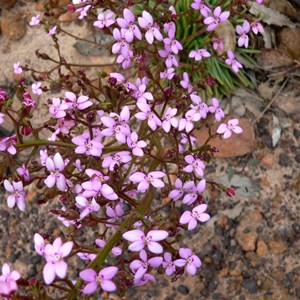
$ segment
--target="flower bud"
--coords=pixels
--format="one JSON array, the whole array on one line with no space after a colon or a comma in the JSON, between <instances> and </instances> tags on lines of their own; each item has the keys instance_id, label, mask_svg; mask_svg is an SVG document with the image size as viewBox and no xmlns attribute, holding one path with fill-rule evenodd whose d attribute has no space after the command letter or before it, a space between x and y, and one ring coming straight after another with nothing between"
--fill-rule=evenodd
<instances>
[{"instance_id":1,"label":"flower bud","mask_svg":"<svg viewBox=\"0 0 300 300\"><path fill-rule=\"evenodd\" d=\"M227 187L226 194L230 197L236 196L235 195L235 189L233 187L229 187L228 189Z\"/></svg>"},{"instance_id":2,"label":"flower bud","mask_svg":"<svg viewBox=\"0 0 300 300\"><path fill-rule=\"evenodd\" d=\"M27 136L31 134L32 132L32 128L30 124L27 124L23 126L21 130L21 134L24 136Z\"/></svg>"},{"instance_id":3,"label":"flower bud","mask_svg":"<svg viewBox=\"0 0 300 300\"><path fill-rule=\"evenodd\" d=\"M71 13L75 11L75 8L73 4L68 4L67 7L67 11Z\"/></svg>"}]
</instances>

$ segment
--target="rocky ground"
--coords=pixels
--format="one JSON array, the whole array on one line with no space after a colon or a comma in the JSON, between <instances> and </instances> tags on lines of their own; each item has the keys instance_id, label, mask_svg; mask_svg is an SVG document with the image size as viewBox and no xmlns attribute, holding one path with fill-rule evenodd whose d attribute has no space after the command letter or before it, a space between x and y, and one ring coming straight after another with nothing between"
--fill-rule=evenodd
<instances>
[{"instance_id":1,"label":"rocky ground","mask_svg":"<svg viewBox=\"0 0 300 300\"><path fill-rule=\"evenodd\" d=\"M236 188L237 195L231 198L213 191L205 196L209 205L209 214L214 217L198 231L187 233L189 241L203 262L202 267L194 278L182 276L177 282L170 282L163 276L155 284L137 289L131 289L128 295L131 299L217 299L246 299L279 300L300 299L300 221L299 217L300 207L300 150L299 146L300 134L300 29L296 27L300 14L299 9L294 2L282 1L269 1L269 8L285 18L271 20L267 25L262 52L258 58L260 70L248 65L254 89L240 89L231 97L223 101L226 112L242 118L244 133L242 137L232 139L223 147L216 142L215 146L221 149L219 154L207 171L208 176L216 181ZM50 51L51 39L45 39L45 32L41 29L33 29L26 26L32 16L42 9L43 1L1 1L2 7L1 15L0 56L0 86L11 90L17 79L12 72L12 63L19 61L43 68L49 67L47 62L38 62L32 53L38 48ZM41 258L34 254L31 238L35 232L41 228L48 232L58 231L56 221L47 214L48 204L41 209L35 204L39 196L34 189L26 196L32 203L22 215L18 210L9 210L3 197L0 206L0 264L8 259L23 274L34 276L41 265ZM108 60L102 50L92 49L86 52L76 45L74 39L64 35L62 49L70 61L83 61L87 63L99 63ZM67 30L87 38L87 30L79 25L68 25L69 16L65 16ZM197 135L200 141L205 137L200 131ZM42 122L43 114L36 118L37 123ZM276 48L272 38L276 36ZM65 5L68 1L60 1Z\"/></svg>"}]
</instances>

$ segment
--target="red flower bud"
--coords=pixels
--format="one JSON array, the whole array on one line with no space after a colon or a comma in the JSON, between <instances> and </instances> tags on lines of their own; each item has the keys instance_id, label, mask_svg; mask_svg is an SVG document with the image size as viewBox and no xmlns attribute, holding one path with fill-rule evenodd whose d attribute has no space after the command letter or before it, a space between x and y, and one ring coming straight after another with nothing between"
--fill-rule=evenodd
<instances>
[{"instance_id":1,"label":"red flower bud","mask_svg":"<svg viewBox=\"0 0 300 300\"><path fill-rule=\"evenodd\" d=\"M233 187L229 187L228 189L227 187L226 194L230 197L236 196L235 195L235 189Z\"/></svg>"},{"instance_id":2,"label":"red flower bud","mask_svg":"<svg viewBox=\"0 0 300 300\"><path fill-rule=\"evenodd\" d=\"M71 13L75 11L75 8L73 4L68 4L67 7L67 11Z\"/></svg>"},{"instance_id":3,"label":"red flower bud","mask_svg":"<svg viewBox=\"0 0 300 300\"><path fill-rule=\"evenodd\" d=\"M21 134L24 136L27 136L31 134L32 132L32 128L30 124L27 124L23 126L21 130Z\"/></svg>"}]
</instances>

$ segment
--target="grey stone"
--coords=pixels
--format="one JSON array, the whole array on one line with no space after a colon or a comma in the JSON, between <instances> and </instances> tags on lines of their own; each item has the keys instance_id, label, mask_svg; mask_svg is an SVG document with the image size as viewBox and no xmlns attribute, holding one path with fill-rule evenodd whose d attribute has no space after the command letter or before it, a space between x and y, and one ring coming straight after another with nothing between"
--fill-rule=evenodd
<instances>
[{"instance_id":1,"label":"grey stone","mask_svg":"<svg viewBox=\"0 0 300 300\"><path fill-rule=\"evenodd\" d=\"M248 290L250 292L248 293L254 294L258 291L258 287L257 283L254 279L251 278L243 280L242 284L244 288Z\"/></svg>"},{"instance_id":2,"label":"grey stone","mask_svg":"<svg viewBox=\"0 0 300 300\"><path fill-rule=\"evenodd\" d=\"M87 40L92 41L97 43L97 45L87 42L83 41L79 41L77 42L73 45L74 47L81 55L86 56L107 56L111 55L111 45L114 40L112 36L103 34L102 32L98 32L94 35L91 35L86 38Z\"/></svg>"}]
</instances>

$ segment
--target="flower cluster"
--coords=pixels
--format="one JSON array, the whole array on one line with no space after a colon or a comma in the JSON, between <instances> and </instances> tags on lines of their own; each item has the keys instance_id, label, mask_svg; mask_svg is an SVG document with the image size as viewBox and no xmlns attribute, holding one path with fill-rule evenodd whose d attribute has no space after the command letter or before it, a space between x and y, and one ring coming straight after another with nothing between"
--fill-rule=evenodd
<instances>
[{"instance_id":1,"label":"flower cluster","mask_svg":"<svg viewBox=\"0 0 300 300\"><path fill-rule=\"evenodd\" d=\"M79 19L92 21L95 31L111 37L111 43L107 45L115 59L113 70L97 72L97 85L93 76L77 63L68 63L61 55L58 35L62 29L58 18L52 18L50 14L33 16L30 26L46 25L47 37L54 40L60 60L50 58L46 53L35 52L38 57L58 64L55 68L42 72L18 62L14 64L13 70L20 78L16 100L10 99L6 92L0 89L0 124L11 118L15 127L14 133L0 140L1 165L10 168L10 172L3 175L3 185L7 193L8 207L24 211L29 206L51 202L51 213L57 217L57 223L64 229L54 232L43 232L44 228L39 228L33 239L36 252L45 259L42 271L44 282L38 285L37 298L44 299L49 292L46 286L52 286L70 294L71 299L86 297L100 289L108 292L125 291L131 285L139 286L155 280L156 270L176 279L185 272L193 276L201 266L201 261L191 248L177 244L179 234L183 236L185 230L194 230L210 220L207 189L218 188L232 197L235 191L216 182L206 181L206 167L217 150L209 144L212 139L227 139L243 132L238 119L232 118L226 119L220 100L215 97L206 97L202 87L197 81L196 73L218 58L228 70L238 73L242 66L236 58L235 49L225 49L223 37L217 36L217 29L230 20L236 27L238 46L248 48L254 35L263 31L259 20L246 19L242 23L235 5L214 7L202 0L195 0L190 6L208 37L209 42L200 48L186 49L191 37L180 40L177 7L161 5L161 1L157 1L157 11L134 1L127 8L122 4L110 8L100 1L74 0L64 9L69 12L75 12ZM17 282L21 275L4 263L0 280L0 294L9 297L18 291ZM42 127L36 127L32 115L41 103L48 113ZM26 190L32 184L43 196L36 202L26 200ZM196 130L209 128L209 135L206 141L197 140L194 135ZM76 259L86 266L73 275L67 276ZM177 212L178 219L170 218L166 205ZM54 97L50 93L53 86L59 86L62 91ZM203 73L204 82L209 86L215 79ZM20 111L13 110L12 101L19 101ZM25 76L29 70L33 75L34 83ZM192 15L188 7L181 15Z\"/></svg>"}]
</instances>

